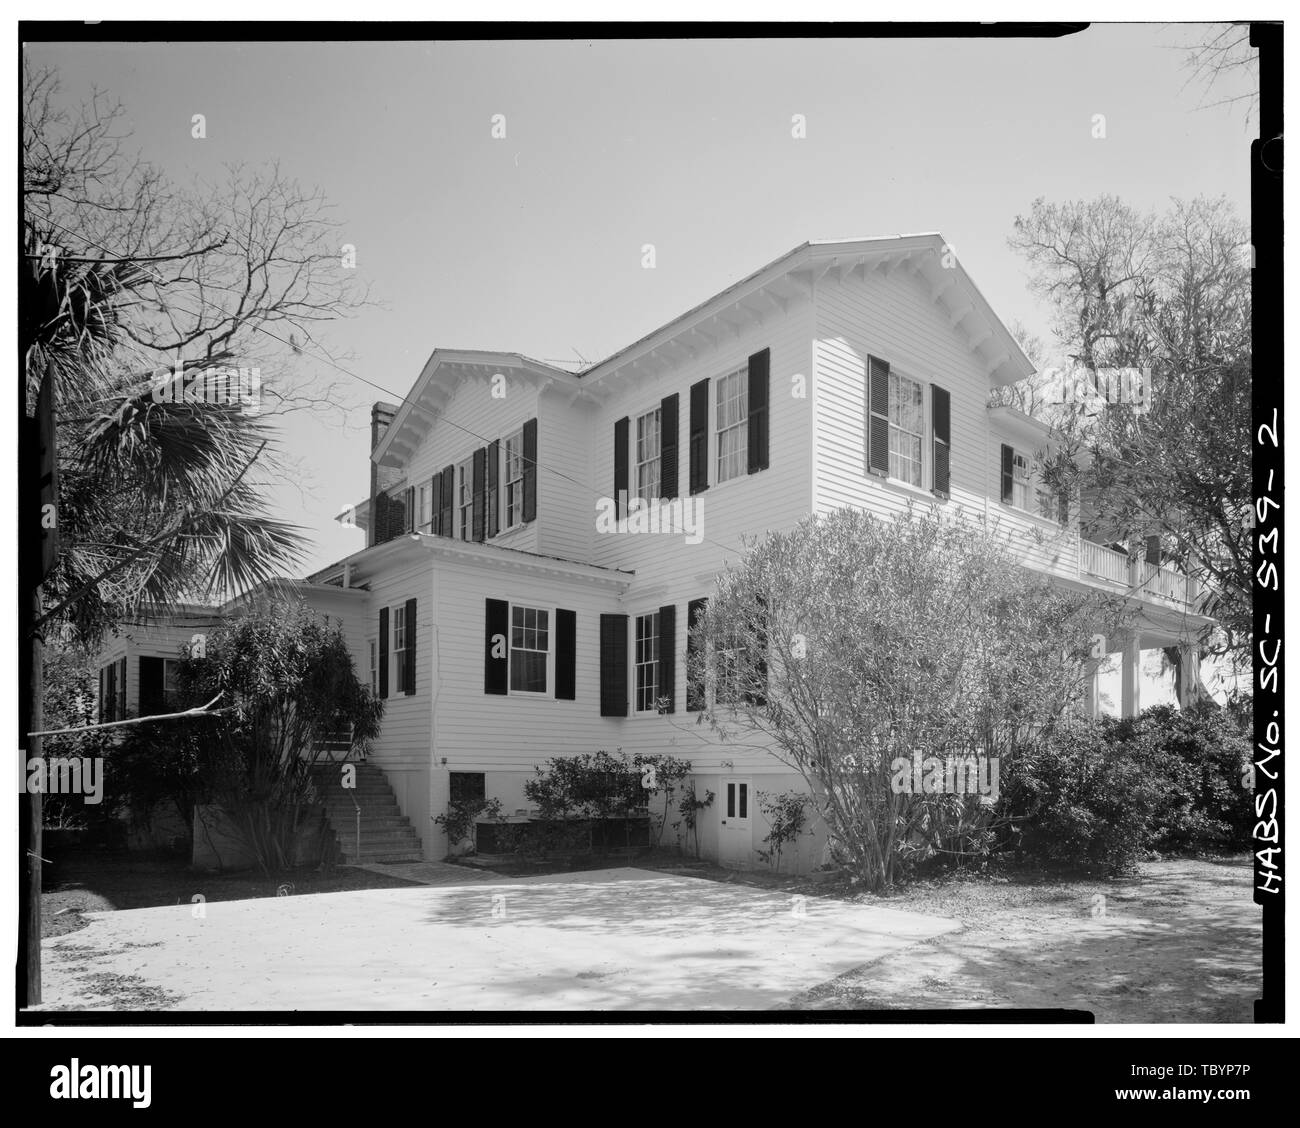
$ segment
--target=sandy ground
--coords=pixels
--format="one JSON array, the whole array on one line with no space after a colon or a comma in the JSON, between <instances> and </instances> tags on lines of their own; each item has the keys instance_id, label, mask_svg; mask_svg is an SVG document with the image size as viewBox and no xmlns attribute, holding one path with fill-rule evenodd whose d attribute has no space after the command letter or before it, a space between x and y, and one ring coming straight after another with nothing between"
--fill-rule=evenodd
<instances>
[{"instance_id":1,"label":"sandy ground","mask_svg":"<svg viewBox=\"0 0 1300 1128\"><path fill-rule=\"evenodd\" d=\"M952 881L911 888L887 902L900 908L960 919L962 930L892 952L833 981L796 996L786 1005L793 1009L1021 1008L1068 1008L1092 1012L1099 1023L1251 1023L1254 1002L1261 988L1261 915L1252 901L1250 860L1236 860L1176 860L1142 864L1137 876L1113 880L1024 882Z\"/></svg>"},{"instance_id":2,"label":"sandy ground","mask_svg":"<svg viewBox=\"0 0 1300 1128\"><path fill-rule=\"evenodd\" d=\"M469 877L460 883L207 903L199 913L191 904L87 914L87 927L44 942L44 1010L551 1010L767 1010L798 992L959 926L955 921L882 904L869 906L689 877L627 868L516 879Z\"/></svg>"}]
</instances>

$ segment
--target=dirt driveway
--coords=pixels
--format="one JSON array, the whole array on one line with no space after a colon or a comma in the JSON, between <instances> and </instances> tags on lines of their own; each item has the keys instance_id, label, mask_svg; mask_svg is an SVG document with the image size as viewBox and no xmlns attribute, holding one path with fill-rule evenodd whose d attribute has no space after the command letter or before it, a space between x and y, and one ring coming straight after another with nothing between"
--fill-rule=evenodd
<instances>
[{"instance_id":1,"label":"dirt driveway","mask_svg":"<svg viewBox=\"0 0 1300 1128\"><path fill-rule=\"evenodd\" d=\"M904 909L960 919L963 930L907 947L793 998L786 1006L799 1009L990 1008L1069 1008L1092 1012L1100 1023L1251 1023L1254 1003L1261 989L1261 915L1252 901L1250 860L1236 860L1177 860L1142 864L1137 876L1109 881L1041 882L954 881L910 889L888 901Z\"/></svg>"},{"instance_id":2,"label":"dirt driveway","mask_svg":"<svg viewBox=\"0 0 1300 1128\"><path fill-rule=\"evenodd\" d=\"M88 927L44 942L44 1010L421 1010L526 1012L540 1010L766 1010L819 983L956 926L956 922L883 905L868 906L628 868L513 879L468 874L461 885L380 889L87 913Z\"/></svg>"}]
</instances>

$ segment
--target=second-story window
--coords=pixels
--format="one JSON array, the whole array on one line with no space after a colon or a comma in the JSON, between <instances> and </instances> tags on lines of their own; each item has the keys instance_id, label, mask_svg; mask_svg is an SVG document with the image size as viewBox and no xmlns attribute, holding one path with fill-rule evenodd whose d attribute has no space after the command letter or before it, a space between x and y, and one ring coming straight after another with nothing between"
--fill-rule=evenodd
<instances>
[{"instance_id":1,"label":"second-story window","mask_svg":"<svg viewBox=\"0 0 1300 1128\"><path fill-rule=\"evenodd\" d=\"M921 488L923 475L924 397L922 384L891 371L889 377L889 477Z\"/></svg>"},{"instance_id":2,"label":"second-story window","mask_svg":"<svg viewBox=\"0 0 1300 1128\"><path fill-rule=\"evenodd\" d=\"M636 496L648 500L658 498L660 491L660 457L661 449L660 408L655 409L637 418L636 459Z\"/></svg>"},{"instance_id":3,"label":"second-story window","mask_svg":"<svg viewBox=\"0 0 1300 1128\"><path fill-rule=\"evenodd\" d=\"M459 464L457 468L458 506L460 521L460 539L469 541L472 537L473 475L473 461L472 457Z\"/></svg>"},{"instance_id":4,"label":"second-story window","mask_svg":"<svg viewBox=\"0 0 1300 1128\"><path fill-rule=\"evenodd\" d=\"M747 474L747 371L742 369L716 380L717 481L720 483Z\"/></svg>"},{"instance_id":5,"label":"second-story window","mask_svg":"<svg viewBox=\"0 0 1300 1128\"><path fill-rule=\"evenodd\" d=\"M405 652L406 648L406 608L404 604L392 608L392 639L393 665L396 675L396 693L405 693L407 664Z\"/></svg>"},{"instance_id":6,"label":"second-story window","mask_svg":"<svg viewBox=\"0 0 1300 1128\"><path fill-rule=\"evenodd\" d=\"M417 531L426 533L432 531L433 508L432 487L430 482L418 487Z\"/></svg>"},{"instance_id":7,"label":"second-story window","mask_svg":"<svg viewBox=\"0 0 1300 1128\"><path fill-rule=\"evenodd\" d=\"M524 480L523 429L506 438L504 445L505 475L505 516L504 529L510 529L523 524L523 492Z\"/></svg>"}]
</instances>

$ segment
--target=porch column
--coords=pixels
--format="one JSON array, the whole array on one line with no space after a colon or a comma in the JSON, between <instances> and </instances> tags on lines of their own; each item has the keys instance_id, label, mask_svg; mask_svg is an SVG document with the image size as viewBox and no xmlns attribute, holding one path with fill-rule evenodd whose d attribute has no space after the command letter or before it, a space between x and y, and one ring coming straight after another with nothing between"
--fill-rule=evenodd
<instances>
[{"instance_id":1,"label":"porch column","mask_svg":"<svg viewBox=\"0 0 1300 1128\"><path fill-rule=\"evenodd\" d=\"M1087 662L1085 669L1084 715L1089 719L1097 719L1100 714L1100 660L1092 659Z\"/></svg>"},{"instance_id":2,"label":"porch column","mask_svg":"<svg viewBox=\"0 0 1300 1128\"><path fill-rule=\"evenodd\" d=\"M1125 636L1121 653L1121 673L1122 677L1121 696L1121 715L1126 718L1137 716L1141 709L1140 696L1141 634L1135 630Z\"/></svg>"},{"instance_id":3,"label":"porch column","mask_svg":"<svg viewBox=\"0 0 1300 1128\"><path fill-rule=\"evenodd\" d=\"M1178 653L1180 671L1179 688L1179 709L1186 709L1192 706L1199 697L1200 683L1199 674L1200 658L1199 649L1194 645L1179 646Z\"/></svg>"}]
</instances>

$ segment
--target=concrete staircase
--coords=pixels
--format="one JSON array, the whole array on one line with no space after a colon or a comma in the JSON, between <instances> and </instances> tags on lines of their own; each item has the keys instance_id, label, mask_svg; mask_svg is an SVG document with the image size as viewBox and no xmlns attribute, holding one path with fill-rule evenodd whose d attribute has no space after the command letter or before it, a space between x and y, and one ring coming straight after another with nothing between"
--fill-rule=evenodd
<instances>
[{"instance_id":1,"label":"concrete staircase","mask_svg":"<svg viewBox=\"0 0 1300 1128\"><path fill-rule=\"evenodd\" d=\"M363 763L355 763L355 788L343 788L341 763L316 764L312 770L312 778L324 805L330 827L336 835L345 864L418 862L424 860L420 840L407 818L403 816L382 769ZM359 805L361 813L359 856L356 843L356 809Z\"/></svg>"}]
</instances>

